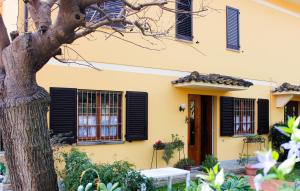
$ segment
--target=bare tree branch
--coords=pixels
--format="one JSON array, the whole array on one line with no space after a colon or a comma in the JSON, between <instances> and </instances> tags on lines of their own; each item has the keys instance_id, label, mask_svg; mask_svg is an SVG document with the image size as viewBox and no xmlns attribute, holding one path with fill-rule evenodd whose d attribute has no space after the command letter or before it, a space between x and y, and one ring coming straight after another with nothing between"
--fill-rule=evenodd
<instances>
[{"instance_id":1,"label":"bare tree branch","mask_svg":"<svg viewBox=\"0 0 300 191\"><path fill-rule=\"evenodd\" d=\"M0 102L2 101L3 97L4 81L5 75L5 71L4 66L2 60L2 53L3 49L5 49L10 43L9 38L6 27L3 20L1 13L0 16Z\"/></svg>"},{"instance_id":2,"label":"bare tree branch","mask_svg":"<svg viewBox=\"0 0 300 191\"><path fill-rule=\"evenodd\" d=\"M45 33L48 29L51 24L52 24L51 17L51 8L56 1L54 0L47 0L49 1L41 0L28 0L24 2L27 2L29 6L28 7L31 17L36 27L40 32Z\"/></svg>"},{"instance_id":3,"label":"bare tree branch","mask_svg":"<svg viewBox=\"0 0 300 191\"><path fill-rule=\"evenodd\" d=\"M162 6L167 4L168 2L165 0L159 0L151 2L140 4L135 5L131 3L126 0L123 0L125 4L126 5L133 10L139 11L144 8L146 7L155 6Z\"/></svg>"},{"instance_id":4,"label":"bare tree branch","mask_svg":"<svg viewBox=\"0 0 300 191\"><path fill-rule=\"evenodd\" d=\"M1 13L0 16L0 52L10 44L9 38L6 27L3 20ZM1 59L0 61L1 63Z\"/></svg>"}]
</instances>

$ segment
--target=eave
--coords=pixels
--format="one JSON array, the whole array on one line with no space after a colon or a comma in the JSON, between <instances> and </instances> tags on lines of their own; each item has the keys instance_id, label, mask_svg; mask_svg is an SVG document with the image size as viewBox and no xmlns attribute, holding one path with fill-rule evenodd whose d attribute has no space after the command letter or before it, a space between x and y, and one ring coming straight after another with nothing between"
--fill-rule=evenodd
<instances>
[{"instance_id":1,"label":"eave","mask_svg":"<svg viewBox=\"0 0 300 191\"><path fill-rule=\"evenodd\" d=\"M180 88L196 89L199 90L199 89L203 90L220 91L234 91L247 90L248 88L249 87L239 86L228 85L220 84L216 84L200 82L196 82L192 81L194 82L186 82L177 84L173 84L173 87Z\"/></svg>"},{"instance_id":2,"label":"eave","mask_svg":"<svg viewBox=\"0 0 300 191\"><path fill-rule=\"evenodd\" d=\"M272 94L275 96L276 102L276 107L281 108L279 107L284 107L289 101L293 100L300 101L300 92L294 91L287 91L283 92L276 92Z\"/></svg>"}]
</instances>

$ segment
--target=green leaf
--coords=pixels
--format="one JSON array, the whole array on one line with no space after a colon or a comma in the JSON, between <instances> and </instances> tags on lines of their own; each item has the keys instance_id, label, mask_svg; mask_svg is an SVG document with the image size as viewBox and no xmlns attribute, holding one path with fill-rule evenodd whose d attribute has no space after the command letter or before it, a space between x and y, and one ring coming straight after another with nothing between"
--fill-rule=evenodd
<instances>
[{"instance_id":1,"label":"green leaf","mask_svg":"<svg viewBox=\"0 0 300 191\"><path fill-rule=\"evenodd\" d=\"M287 124L289 128L292 128L296 119L296 117L288 117L288 124Z\"/></svg>"},{"instance_id":2,"label":"green leaf","mask_svg":"<svg viewBox=\"0 0 300 191\"><path fill-rule=\"evenodd\" d=\"M213 167L213 170L214 174L217 174L219 171L219 163L217 164Z\"/></svg>"},{"instance_id":3,"label":"green leaf","mask_svg":"<svg viewBox=\"0 0 300 191\"><path fill-rule=\"evenodd\" d=\"M279 158L279 153L276 151L272 151L272 158L277 161Z\"/></svg>"}]
</instances>

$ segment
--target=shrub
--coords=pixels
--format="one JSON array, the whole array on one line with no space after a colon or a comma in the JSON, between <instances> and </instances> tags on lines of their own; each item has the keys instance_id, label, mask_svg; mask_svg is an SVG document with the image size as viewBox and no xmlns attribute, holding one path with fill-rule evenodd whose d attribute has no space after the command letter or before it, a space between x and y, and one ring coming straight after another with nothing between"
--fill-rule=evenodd
<instances>
[{"instance_id":1,"label":"shrub","mask_svg":"<svg viewBox=\"0 0 300 191\"><path fill-rule=\"evenodd\" d=\"M182 159L177 162L174 166L176 168L184 169L185 166L191 166L195 165L195 161L191 160L192 159L184 158L186 159Z\"/></svg>"},{"instance_id":2,"label":"shrub","mask_svg":"<svg viewBox=\"0 0 300 191\"><path fill-rule=\"evenodd\" d=\"M277 151L280 155L278 161L284 161L287 157L287 155L288 151L283 150L281 147L281 145L287 142L289 142L290 138L290 137L283 133L279 131L276 127L279 126L283 126L288 127L286 126L288 125L284 124L276 123L278 124L274 124L270 131L269 136L269 140L272 144L272 148Z\"/></svg>"},{"instance_id":3,"label":"shrub","mask_svg":"<svg viewBox=\"0 0 300 191\"><path fill-rule=\"evenodd\" d=\"M215 157L211 155L206 155L205 159L202 163L202 167L207 171L207 169L212 169L217 163L218 165L218 159Z\"/></svg>"},{"instance_id":4,"label":"shrub","mask_svg":"<svg viewBox=\"0 0 300 191\"><path fill-rule=\"evenodd\" d=\"M143 184L147 187L147 191L154 191L153 181L141 175L140 173L133 169L133 165L125 161L117 161L111 164L106 163L104 164L93 164L89 159L85 153L73 148L70 153L63 153L62 155L65 161L65 168L63 173L63 177L66 191L72 191L77 190L80 185L84 187L90 183L92 183L92 189L96 189L96 183L99 181L105 184L114 183L119 183L122 190L127 191L134 191L139 190L142 184Z\"/></svg>"},{"instance_id":5,"label":"shrub","mask_svg":"<svg viewBox=\"0 0 300 191\"><path fill-rule=\"evenodd\" d=\"M82 185L86 185L96 179L96 174L91 171L86 173L86 174L82 180L79 179L81 179L81 175L85 170L90 169L94 169L95 167L88 158L86 154L86 153L81 152L74 148L73 147L69 153L62 153L63 159L64 157L65 167L62 173L62 177L64 180L65 187L66 191L70 191L77 190L77 189L80 185L80 180Z\"/></svg>"}]
</instances>

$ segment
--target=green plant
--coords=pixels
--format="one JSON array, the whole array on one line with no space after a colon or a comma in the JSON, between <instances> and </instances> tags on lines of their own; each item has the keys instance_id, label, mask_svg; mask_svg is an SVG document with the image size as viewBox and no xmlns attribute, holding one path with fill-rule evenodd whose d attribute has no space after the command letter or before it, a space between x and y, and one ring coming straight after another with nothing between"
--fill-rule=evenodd
<instances>
[{"instance_id":1,"label":"green plant","mask_svg":"<svg viewBox=\"0 0 300 191\"><path fill-rule=\"evenodd\" d=\"M170 164L169 163L171 159L172 158L173 158L174 151L174 147L172 143L166 143L165 145L164 152L162 158L166 163L166 164Z\"/></svg>"},{"instance_id":2,"label":"green plant","mask_svg":"<svg viewBox=\"0 0 300 191\"><path fill-rule=\"evenodd\" d=\"M172 140L172 142L171 142L173 145L174 149L179 150L177 151L182 151L184 148L184 142L180 139L178 134L171 134Z\"/></svg>"},{"instance_id":3,"label":"green plant","mask_svg":"<svg viewBox=\"0 0 300 191\"><path fill-rule=\"evenodd\" d=\"M88 187L89 191L97 189L100 182L106 184L113 182L115 183L118 182L122 190L131 191L135 191L140 189L141 185L147 186L147 191L154 191L153 181L145 177L135 170L133 169L133 165L125 161L117 161L110 164L107 163L103 164L93 164L88 158L86 154L75 149L71 149L71 152L62 154L64 158L65 162L65 168L63 173L63 177L66 191L71 191L78 190L78 188L84 188L91 185L91 187Z\"/></svg>"},{"instance_id":4,"label":"green plant","mask_svg":"<svg viewBox=\"0 0 300 191\"><path fill-rule=\"evenodd\" d=\"M286 151L281 148L281 145L290 141L290 137L285 133L278 128L279 127L288 127L288 125L287 124L277 123L275 124L274 124L270 130L269 136L269 140L272 144L272 149L278 152L279 153L279 157L278 161L284 161L287 157L288 152L286 149Z\"/></svg>"},{"instance_id":5,"label":"green plant","mask_svg":"<svg viewBox=\"0 0 300 191\"><path fill-rule=\"evenodd\" d=\"M4 163L1 162L0 165L0 173L1 175L5 175L6 173L6 168L4 164Z\"/></svg>"},{"instance_id":6,"label":"green plant","mask_svg":"<svg viewBox=\"0 0 300 191\"><path fill-rule=\"evenodd\" d=\"M225 176L225 182L222 184L221 189L221 190L228 191L252 191L250 184L249 186L249 181L248 177L242 176L238 177L233 174L229 174Z\"/></svg>"},{"instance_id":7,"label":"green plant","mask_svg":"<svg viewBox=\"0 0 300 191\"><path fill-rule=\"evenodd\" d=\"M88 169L96 169L96 166L93 164L91 162L88 158L86 154L86 153L81 152L74 148L73 147L69 153L61 153L62 157L64 158L65 166L65 167L62 173L62 177L64 181L66 191L72 191L77 190L80 185L86 185L94 181L97 177L98 176L94 173L96 172L90 171L86 172L84 177L82 179L82 173L86 171Z\"/></svg>"},{"instance_id":8,"label":"green plant","mask_svg":"<svg viewBox=\"0 0 300 191\"><path fill-rule=\"evenodd\" d=\"M187 166L191 166L195 165L195 161L191 160L192 159L184 158L186 159L182 159L177 162L174 166L176 168L185 169L183 168Z\"/></svg>"},{"instance_id":9,"label":"green plant","mask_svg":"<svg viewBox=\"0 0 300 191\"><path fill-rule=\"evenodd\" d=\"M100 188L96 190L103 191L121 191L121 189L119 186L118 188L119 184L120 183L114 183L116 184L108 183L106 186L104 183L100 183L99 187Z\"/></svg>"},{"instance_id":10,"label":"green plant","mask_svg":"<svg viewBox=\"0 0 300 191\"><path fill-rule=\"evenodd\" d=\"M171 142L165 143L164 152L162 159L167 163L165 164L169 164L170 160L173 158L174 152L176 149L179 152L183 150L184 148L184 142L179 138L178 134L171 134Z\"/></svg>"},{"instance_id":11,"label":"green plant","mask_svg":"<svg viewBox=\"0 0 300 191\"><path fill-rule=\"evenodd\" d=\"M218 159L212 155L207 155L206 154L205 159L202 163L202 166L205 170L206 172L208 169L212 169L217 163L218 165Z\"/></svg>"}]
</instances>

